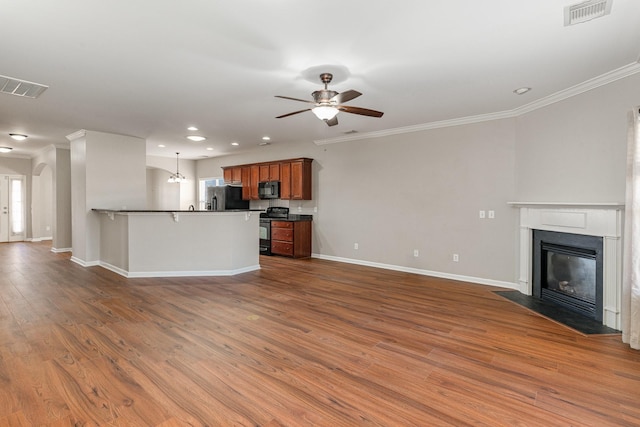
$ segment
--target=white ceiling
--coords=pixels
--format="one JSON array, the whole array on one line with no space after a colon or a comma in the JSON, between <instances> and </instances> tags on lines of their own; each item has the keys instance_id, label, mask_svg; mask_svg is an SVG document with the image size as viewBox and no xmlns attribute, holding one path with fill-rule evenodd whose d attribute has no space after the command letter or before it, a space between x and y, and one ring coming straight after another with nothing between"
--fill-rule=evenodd
<instances>
[{"instance_id":1,"label":"white ceiling","mask_svg":"<svg viewBox=\"0 0 640 427\"><path fill-rule=\"evenodd\" d=\"M146 139L148 154L194 159L258 148L262 135L271 136L272 144L302 143L338 138L353 130L362 134L514 110L621 69L637 72L640 49L640 0L613 0L611 15L573 26L564 27L564 7L578 2L563 0L394 0L245 0L223 1L201 0L140 0L116 1L94 0L0 0L0 74L47 85L48 89L36 100L0 94L0 146L12 146L14 156L30 155L50 144L68 144L65 136L82 129L129 135ZM308 112L277 120L278 115L306 108L307 104L275 98L275 94L311 100L311 92L322 87L317 75L325 70L336 74L329 88L340 92L352 88L364 94L347 104L386 112L381 119L340 113L338 126L329 127ZM189 125L195 125L207 140L196 144L185 139ZM11 140L7 134L14 132L30 135L24 143ZM512 90L527 85L533 90L518 97Z\"/></svg>"}]
</instances>

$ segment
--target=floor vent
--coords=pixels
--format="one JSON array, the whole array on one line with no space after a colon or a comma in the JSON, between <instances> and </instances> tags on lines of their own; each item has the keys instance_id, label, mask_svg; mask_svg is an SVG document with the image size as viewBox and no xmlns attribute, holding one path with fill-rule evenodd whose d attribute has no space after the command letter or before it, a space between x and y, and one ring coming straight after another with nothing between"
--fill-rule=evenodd
<instances>
[{"instance_id":1,"label":"floor vent","mask_svg":"<svg viewBox=\"0 0 640 427\"><path fill-rule=\"evenodd\" d=\"M591 0L579 4L567 6L565 9L564 18L564 22L565 26L573 25L589 21L609 14L611 10L612 0Z\"/></svg>"},{"instance_id":2,"label":"floor vent","mask_svg":"<svg viewBox=\"0 0 640 427\"><path fill-rule=\"evenodd\" d=\"M22 80L10 77L0 75L0 92L13 95L30 98L36 98L42 94L48 87L48 86Z\"/></svg>"}]
</instances>

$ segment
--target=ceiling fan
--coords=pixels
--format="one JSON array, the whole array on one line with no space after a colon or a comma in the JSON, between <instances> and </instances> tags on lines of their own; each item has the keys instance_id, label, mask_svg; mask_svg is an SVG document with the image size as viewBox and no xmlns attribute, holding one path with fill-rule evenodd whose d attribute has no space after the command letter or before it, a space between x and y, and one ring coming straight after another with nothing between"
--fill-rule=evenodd
<instances>
[{"instance_id":1,"label":"ceiling fan","mask_svg":"<svg viewBox=\"0 0 640 427\"><path fill-rule=\"evenodd\" d=\"M350 90L340 93L328 89L328 85L334 76L330 73L321 73L320 79L324 85L324 89L319 90L312 92L313 101L306 100L284 96L277 96L275 97L313 104L315 106L306 109L293 112L276 117L277 118L282 118L308 111L312 111L318 118L325 121L328 126L334 126L338 124L337 114L341 111L349 113L375 117L380 117L385 113L378 111L357 107L341 105L363 94L354 90Z\"/></svg>"}]
</instances>

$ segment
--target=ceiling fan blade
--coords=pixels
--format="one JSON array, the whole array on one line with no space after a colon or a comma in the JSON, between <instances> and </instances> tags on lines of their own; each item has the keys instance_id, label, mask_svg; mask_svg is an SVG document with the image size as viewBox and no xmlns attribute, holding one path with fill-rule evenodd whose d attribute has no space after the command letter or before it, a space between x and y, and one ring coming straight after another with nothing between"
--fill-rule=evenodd
<instances>
[{"instance_id":1,"label":"ceiling fan blade","mask_svg":"<svg viewBox=\"0 0 640 427\"><path fill-rule=\"evenodd\" d=\"M362 115L374 117L381 117L385 113L378 111L364 108L348 106L339 105L335 107L342 111L349 113Z\"/></svg>"},{"instance_id":2,"label":"ceiling fan blade","mask_svg":"<svg viewBox=\"0 0 640 427\"><path fill-rule=\"evenodd\" d=\"M349 90L338 94L331 98L330 102L336 102L337 104L341 104L345 102L347 102L358 97L362 95L360 92L353 90Z\"/></svg>"},{"instance_id":3,"label":"ceiling fan blade","mask_svg":"<svg viewBox=\"0 0 640 427\"><path fill-rule=\"evenodd\" d=\"M315 104L315 102L307 100L300 99L291 97L284 96L280 96L276 95L275 97L285 99L291 100L308 103Z\"/></svg>"},{"instance_id":4,"label":"ceiling fan blade","mask_svg":"<svg viewBox=\"0 0 640 427\"><path fill-rule=\"evenodd\" d=\"M338 120L337 116L334 116L333 118L329 120L325 120L328 126L334 126L338 124Z\"/></svg>"},{"instance_id":5,"label":"ceiling fan blade","mask_svg":"<svg viewBox=\"0 0 640 427\"><path fill-rule=\"evenodd\" d=\"M279 116L275 117L278 118L282 118L297 114L308 111L312 110L310 109L303 109L305 110L301 110L293 112Z\"/></svg>"}]
</instances>

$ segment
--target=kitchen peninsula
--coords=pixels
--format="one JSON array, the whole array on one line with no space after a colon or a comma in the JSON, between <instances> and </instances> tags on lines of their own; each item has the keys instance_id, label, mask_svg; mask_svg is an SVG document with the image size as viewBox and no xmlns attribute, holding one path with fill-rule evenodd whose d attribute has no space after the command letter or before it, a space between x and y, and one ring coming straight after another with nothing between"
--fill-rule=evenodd
<instances>
[{"instance_id":1,"label":"kitchen peninsula","mask_svg":"<svg viewBox=\"0 0 640 427\"><path fill-rule=\"evenodd\" d=\"M214 276L233 275L259 269L258 231L259 213L254 211L180 211L126 210L92 209L100 218L100 265L128 278L143 277Z\"/></svg>"}]
</instances>

